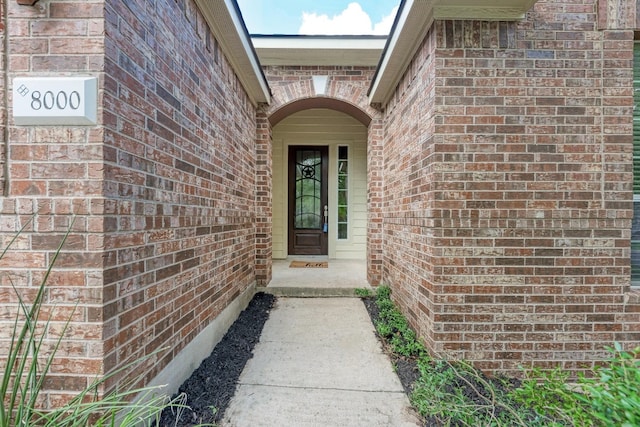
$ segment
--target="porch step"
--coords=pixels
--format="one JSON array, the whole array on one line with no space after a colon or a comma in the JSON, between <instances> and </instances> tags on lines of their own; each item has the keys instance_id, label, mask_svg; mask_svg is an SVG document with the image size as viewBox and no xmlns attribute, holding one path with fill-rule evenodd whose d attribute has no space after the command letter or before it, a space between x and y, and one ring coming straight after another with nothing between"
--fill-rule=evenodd
<instances>
[{"instance_id":1,"label":"porch step","mask_svg":"<svg viewBox=\"0 0 640 427\"><path fill-rule=\"evenodd\" d=\"M274 287L268 286L266 287L257 287L255 292L263 292L265 293L283 297L359 297L356 294L356 288L314 287ZM367 287L372 293L374 292L373 288Z\"/></svg>"}]
</instances>

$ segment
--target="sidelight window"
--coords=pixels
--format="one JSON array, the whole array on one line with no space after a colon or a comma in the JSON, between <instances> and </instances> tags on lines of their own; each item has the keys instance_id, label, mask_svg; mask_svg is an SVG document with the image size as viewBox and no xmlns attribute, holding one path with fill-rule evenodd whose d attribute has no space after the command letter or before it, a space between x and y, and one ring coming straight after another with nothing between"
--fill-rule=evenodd
<instances>
[{"instance_id":1,"label":"sidelight window","mask_svg":"<svg viewBox=\"0 0 640 427\"><path fill-rule=\"evenodd\" d=\"M337 202L338 216L337 227L338 239L348 239L348 231L349 209L348 203L349 197L348 183L349 177L349 169L348 146L338 146L338 187Z\"/></svg>"}]
</instances>

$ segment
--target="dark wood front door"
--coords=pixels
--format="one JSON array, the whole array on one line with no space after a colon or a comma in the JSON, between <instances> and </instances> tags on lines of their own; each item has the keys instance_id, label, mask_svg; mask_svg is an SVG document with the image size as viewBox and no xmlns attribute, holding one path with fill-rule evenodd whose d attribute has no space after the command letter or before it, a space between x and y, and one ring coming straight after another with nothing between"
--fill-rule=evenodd
<instances>
[{"instance_id":1,"label":"dark wood front door","mask_svg":"<svg viewBox=\"0 0 640 427\"><path fill-rule=\"evenodd\" d=\"M288 254L293 255L326 255L328 246L327 241L327 220L326 216L327 198L328 148L323 146L289 146L289 171L288 175L289 195Z\"/></svg>"}]
</instances>

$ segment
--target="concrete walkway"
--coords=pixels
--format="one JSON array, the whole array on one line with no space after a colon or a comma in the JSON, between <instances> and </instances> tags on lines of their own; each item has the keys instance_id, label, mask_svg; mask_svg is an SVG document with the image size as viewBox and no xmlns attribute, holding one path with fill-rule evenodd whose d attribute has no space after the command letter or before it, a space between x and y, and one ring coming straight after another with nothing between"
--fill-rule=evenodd
<instances>
[{"instance_id":1,"label":"concrete walkway","mask_svg":"<svg viewBox=\"0 0 640 427\"><path fill-rule=\"evenodd\" d=\"M223 426L251 427L258 426L341 426L345 427L402 426L418 426L419 422L409 406L409 402L387 356L383 354L364 304L357 298L290 298L280 297L263 329L260 341L254 350L254 356L246 365L233 398L224 416Z\"/></svg>"},{"instance_id":2,"label":"concrete walkway","mask_svg":"<svg viewBox=\"0 0 640 427\"><path fill-rule=\"evenodd\" d=\"M341 296L353 296L356 288L371 288L367 281L365 260L347 260L329 259L325 256L296 256L285 259L273 260L273 275L272 279L266 288L258 288L258 291L263 291L280 296L289 296L312 297L322 296L326 297ZM328 261L328 268L289 268L290 263L295 260L310 261Z\"/></svg>"}]
</instances>

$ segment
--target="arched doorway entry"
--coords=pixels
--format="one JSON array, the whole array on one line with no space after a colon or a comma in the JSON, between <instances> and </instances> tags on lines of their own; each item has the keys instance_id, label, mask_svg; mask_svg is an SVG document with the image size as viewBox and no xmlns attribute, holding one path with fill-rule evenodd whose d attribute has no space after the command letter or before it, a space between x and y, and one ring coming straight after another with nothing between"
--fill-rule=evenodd
<instances>
[{"instance_id":1,"label":"arched doorway entry","mask_svg":"<svg viewBox=\"0 0 640 427\"><path fill-rule=\"evenodd\" d=\"M273 79L273 92L272 103L261 110L258 116L257 150L259 154L257 181L259 191L257 200L265 208L258 212L257 227L258 244L256 268L259 284L269 285L274 277L272 267L288 257L288 190L287 183L288 145L312 145L314 137L318 145L328 147L329 164L337 167L337 160L340 136L322 135L311 135L292 141L283 125L310 110L329 110L359 129L359 139L346 142L364 153L359 164L366 175L362 180L365 188L360 192L364 231L347 219L348 236L345 242L355 242L356 233L362 232L365 236L365 243L351 245L359 250L351 252L333 233L338 233L338 220L337 204L332 204L331 197L337 197L337 189L328 188L328 228L327 257L355 257L366 264L366 282L376 286L381 282L382 250L381 242L382 230L381 212L382 178L380 171L382 164L382 129L381 112L369 105L365 92L370 77L355 79L353 73L367 75L374 70L351 70L349 76L338 77L347 72L341 69L335 71L326 83L326 90L323 96L313 96L313 87L310 75L300 75L298 79L281 80L282 68L265 68L267 79ZM325 121L322 130L326 132L337 128L329 121ZM318 129L317 123L308 117L305 126ZM330 170L328 179L336 179ZM351 186L349 195L356 194Z\"/></svg>"},{"instance_id":2,"label":"arched doorway entry","mask_svg":"<svg viewBox=\"0 0 640 427\"><path fill-rule=\"evenodd\" d=\"M299 110L278 119L272 130L273 180L273 259L283 259L293 255L324 255L332 259L365 259L367 242L367 127L357 118L346 112L314 103L312 108Z\"/></svg>"}]
</instances>

